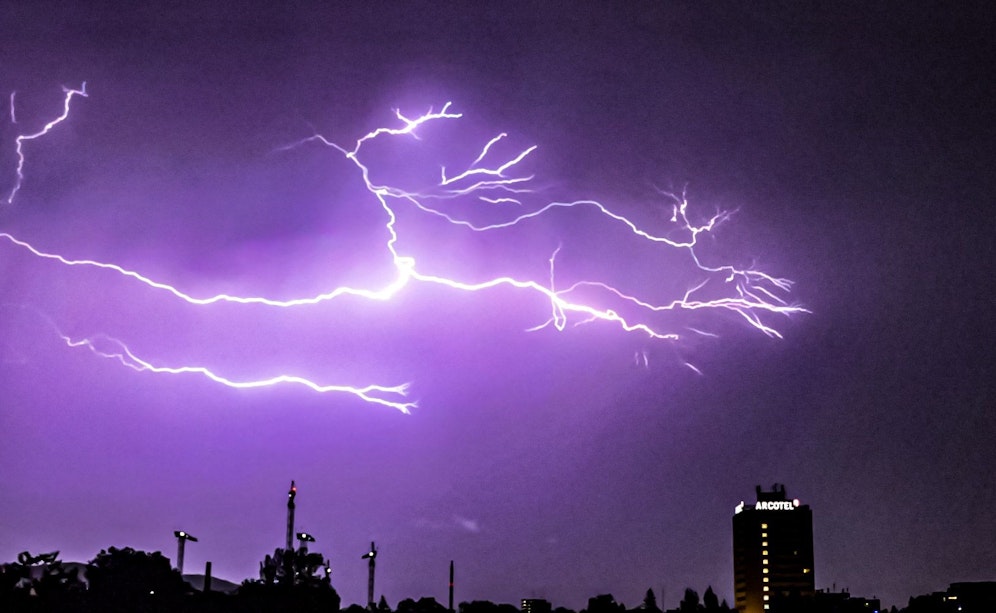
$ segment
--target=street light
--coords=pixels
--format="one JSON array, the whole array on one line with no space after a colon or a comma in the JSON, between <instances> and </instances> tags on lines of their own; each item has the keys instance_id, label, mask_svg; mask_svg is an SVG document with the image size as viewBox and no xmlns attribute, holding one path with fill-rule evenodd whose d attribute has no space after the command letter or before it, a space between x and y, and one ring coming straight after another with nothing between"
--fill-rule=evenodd
<instances>
[{"instance_id":1,"label":"street light","mask_svg":"<svg viewBox=\"0 0 996 613\"><path fill-rule=\"evenodd\" d=\"M174 535L178 540L177 569L182 577L185 543L187 541L198 542L197 538L181 530L174 531Z\"/></svg>"},{"instance_id":2,"label":"street light","mask_svg":"<svg viewBox=\"0 0 996 613\"><path fill-rule=\"evenodd\" d=\"M377 554L377 550L373 541L372 540L368 553L364 554L361 559L369 559L368 566L369 570L368 581L368 608L373 611L374 607L374 587L375 561Z\"/></svg>"},{"instance_id":3,"label":"street light","mask_svg":"<svg viewBox=\"0 0 996 613\"><path fill-rule=\"evenodd\" d=\"M314 536L308 533L304 532L299 532L296 534L297 540L301 541L301 547L304 547L304 543L313 542L317 542Z\"/></svg>"}]
</instances>

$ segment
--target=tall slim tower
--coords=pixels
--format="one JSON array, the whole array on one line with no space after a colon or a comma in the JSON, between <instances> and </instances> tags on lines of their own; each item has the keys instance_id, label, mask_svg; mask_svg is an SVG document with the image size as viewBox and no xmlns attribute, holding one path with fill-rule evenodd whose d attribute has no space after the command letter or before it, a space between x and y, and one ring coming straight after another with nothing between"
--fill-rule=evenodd
<instances>
[{"instance_id":1,"label":"tall slim tower","mask_svg":"<svg viewBox=\"0 0 996 613\"><path fill-rule=\"evenodd\" d=\"M776 613L780 610L796 610L790 601L812 597L815 591L812 525L812 514L808 505L801 505L798 499L787 500L784 485L775 484L771 491L762 491L761 486L756 487L757 503L749 505L742 502L735 508L733 520L735 602L738 613Z\"/></svg>"},{"instance_id":2,"label":"tall slim tower","mask_svg":"<svg viewBox=\"0 0 996 613\"><path fill-rule=\"evenodd\" d=\"M450 613L454 613L454 561L451 560L449 567L448 600L448 609Z\"/></svg>"},{"instance_id":3,"label":"tall slim tower","mask_svg":"<svg viewBox=\"0 0 996 613\"><path fill-rule=\"evenodd\" d=\"M295 499L296 495L296 486L294 481L292 480L290 488L288 492L287 515L286 540L285 550L293 550L294 528Z\"/></svg>"}]
</instances>

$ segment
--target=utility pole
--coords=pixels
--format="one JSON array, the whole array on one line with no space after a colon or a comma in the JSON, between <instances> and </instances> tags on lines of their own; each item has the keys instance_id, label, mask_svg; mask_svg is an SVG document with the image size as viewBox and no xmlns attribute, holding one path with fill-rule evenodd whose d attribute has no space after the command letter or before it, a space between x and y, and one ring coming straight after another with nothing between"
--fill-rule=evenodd
<instances>
[{"instance_id":1,"label":"utility pole","mask_svg":"<svg viewBox=\"0 0 996 613\"><path fill-rule=\"evenodd\" d=\"M368 552L361 557L361 559L368 559L369 574L368 577L368 607L371 611L375 608L374 593L375 560L377 555L377 550L373 541L372 541Z\"/></svg>"},{"instance_id":2,"label":"utility pole","mask_svg":"<svg viewBox=\"0 0 996 613\"><path fill-rule=\"evenodd\" d=\"M206 593L211 591L212 575L212 561L207 561L206 563L204 580L203 584L202 591Z\"/></svg>"},{"instance_id":3,"label":"utility pole","mask_svg":"<svg viewBox=\"0 0 996 613\"><path fill-rule=\"evenodd\" d=\"M198 539L183 531L174 531L174 535L178 540L178 549L176 567L182 577L184 558L185 542L188 541L197 542Z\"/></svg>"},{"instance_id":4,"label":"utility pole","mask_svg":"<svg viewBox=\"0 0 996 613\"><path fill-rule=\"evenodd\" d=\"M449 567L448 604L448 608L450 613L454 613L454 563L451 559Z\"/></svg>"}]
</instances>

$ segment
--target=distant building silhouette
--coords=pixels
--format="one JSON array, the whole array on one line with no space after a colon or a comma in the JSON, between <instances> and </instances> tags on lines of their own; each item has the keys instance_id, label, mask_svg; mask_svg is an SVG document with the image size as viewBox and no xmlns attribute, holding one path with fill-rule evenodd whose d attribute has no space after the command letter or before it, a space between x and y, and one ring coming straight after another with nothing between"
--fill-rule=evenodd
<instances>
[{"instance_id":1,"label":"distant building silhouette","mask_svg":"<svg viewBox=\"0 0 996 613\"><path fill-rule=\"evenodd\" d=\"M960 582L950 584L946 591L911 597L906 610L911 612L944 613L991 613L996 611L996 581L983 581L981 582Z\"/></svg>"},{"instance_id":2,"label":"distant building silhouette","mask_svg":"<svg viewBox=\"0 0 996 613\"><path fill-rule=\"evenodd\" d=\"M740 503L735 510L733 518L734 571L735 604L739 613L762 613L792 610L801 600L813 598L815 591L812 526L812 514L810 508L786 497L784 485L775 484L770 491L762 491L761 486L756 487L757 502L753 504Z\"/></svg>"},{"instance_id":3,"label":"distant building silhouette","mask_svg":"<svg viewBox=\"0 0 996 613\"><path fill-rule=\"evenodd\" d=\"M530 598L521 600L521 609L522 613L551 613L552 609L552 605L549 601L542 599Z\"/></svg>"},{"instance_id":4,"label":"distant building silhouette","mask_svg":"<svg viewBox=\"0 0 996 613\"><path fill-rule=\"evenodd\" d=\"M945 601L951 609L967 613L990 611L996 611L996 581L984 581L980 582L965 582L951 583L945 595Z\"/></svg>"},{"instance_id":5,"label":"distant building silhouette","mask_svg":"<svg viewBox=\"0 0 996 613\"><path fill-rule=\"evenodd\" d=\"M807 606L807 610L816 613L881 613L880 599L874 598L870 599L851 595L847 589L838 592L827 589L825 590L817 590L811 605Z\"/></svg>"}]
</instances>

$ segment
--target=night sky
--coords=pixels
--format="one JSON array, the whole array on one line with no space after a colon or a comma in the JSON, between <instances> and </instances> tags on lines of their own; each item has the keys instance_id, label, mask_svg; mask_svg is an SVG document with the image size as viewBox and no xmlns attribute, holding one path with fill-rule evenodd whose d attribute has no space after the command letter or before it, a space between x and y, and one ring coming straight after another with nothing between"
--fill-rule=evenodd
<instances>
[{"instance_id":1,"label":"night sky","mask_svg":"<svg viewBox=\"0 0 996 613\"><path fill-rule=\"evenodd\" d=\"M813 509L817 585L897 604L957 581L996 580L996 422L993 393L996 116L992 73L994 12L986 3L906 3L698 7L698 3L322 3L192 3L189 9L8 1L0 11L0 95L16 109L0 118L0 230L50 253L117 264L197 295L311 296L339 285L382 286L393 277L381 210L341 152L304 139L317 133L346 148L376 127L401 127L393 108L412 117L450 101L463 116L369 148L372 179L414 185L474 159L488 139L505 132L503 156L537 145L522 167L537 191L527 203L593 198L653 231L666 232L673 209L662 191L687 191L689 219L700 224L721 210L734 215L701 239L702 260L758 269L796 282L784 300L811 313L761 315L783 338L768 337L729 310L659 320L683 333L680 341L656 340L605 322L528 331L550 317L549 301L508 287L473 293L413 282L388 301L346 299L294 309L232 304L195 306L110 271L61 265L0 240L0 560L12 561L20 551L61 550L63 560L85 561L112 544L175 554L176 528L200 537L186 548L185 569L236 581L257 576L259 560L284 543L286 487L298 482L297 528L314 534L345 604L366 601L366 547L378 542L377 596L446 598L447 566L456 560L456 600L541 598L576 609L601 592L634 607L651 587L665 606L676 606L685 587L712 588L732 604L732 517L734 505L776 482ZM476 279L505 273L549 283L549 256L558 246L557 281L599 278L658 301L696 282L679 251L643 244L590 208L562 209L504 233L472 233L399 206L399 244L429 271ZM410 383L411 416L343 394L319 394L295 385L235 390L195 375L141 373L61 341L60 332L75 339L110 335L156 364L208 366L238 379L290 372L328 383ZM88 98L73 98L70 117L44 138L25 144L24 184L11 205L5 201L16 180L15 138L59 116L66 88L86 82ZM459 214L500 217L508 210L467 202L452 203Z\"/></svg>"}]
</instances>

